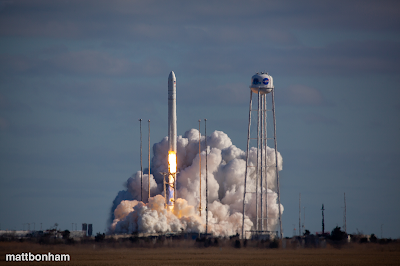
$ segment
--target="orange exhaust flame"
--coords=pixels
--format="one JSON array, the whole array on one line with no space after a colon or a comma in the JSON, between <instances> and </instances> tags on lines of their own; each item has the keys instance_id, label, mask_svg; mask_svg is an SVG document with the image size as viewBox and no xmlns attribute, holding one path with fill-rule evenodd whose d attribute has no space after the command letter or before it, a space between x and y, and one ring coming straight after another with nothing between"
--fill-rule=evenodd
<instances>
[{"instance_id":1,"label":"orange exhaust flame","mask_svg":"<svg viewBox=\"0 0 400 266\"><path fill-rule=\"evenodd\" d=\"M168 156L169 173L172 174L176 173L177 168L177 164L176 153L172 151L169 151Z\"/></svg>"}]
</instances>

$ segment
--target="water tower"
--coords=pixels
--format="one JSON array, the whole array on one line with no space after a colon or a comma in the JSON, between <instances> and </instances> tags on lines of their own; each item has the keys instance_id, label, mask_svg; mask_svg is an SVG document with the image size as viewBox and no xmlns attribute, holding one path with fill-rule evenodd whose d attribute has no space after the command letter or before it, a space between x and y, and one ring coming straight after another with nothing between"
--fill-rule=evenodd
<instances>
[{"instance_id":1,"label":"water tower","mask_svg":"<svg viewBox=\"0 0 400 266\"><path fill-rule=\"evenodd\" d=\"M255 194L256 221L254 228L251 232L257 235L269 235L268 227L267 198L267 182L268 178L267 171L267 167L271 167L271 165L267 165L268 157L267 148L268 140L273 139L273 144L275 152L275 163L272 167L275 167L277 196L279 213L280 238L282 238L282 232L281 209L280 199L279 178L277 149L276 126L273 77L266 73L262 72L254 74L251 79L250 92L249 117L248 126L246 161L246 167L244 181L243 210L242 227L242 238L246 238L244 227L246 196L247 193ZM249 165L249 154L250 140L257 140L257 154L256 165ZM256 184L255 191L246 191L246 185L249 174L249 168L255 168L255 178ZM273 138L266 138L268 125L267 112L272 110L273 122ZM255 137L251 137L251 122L252 112L257 112L257 133ZM252 110L253 93L257 95L257 109ZM267 110L267 95L271 95L271 110Z\"/></svg>"}]
</instances>

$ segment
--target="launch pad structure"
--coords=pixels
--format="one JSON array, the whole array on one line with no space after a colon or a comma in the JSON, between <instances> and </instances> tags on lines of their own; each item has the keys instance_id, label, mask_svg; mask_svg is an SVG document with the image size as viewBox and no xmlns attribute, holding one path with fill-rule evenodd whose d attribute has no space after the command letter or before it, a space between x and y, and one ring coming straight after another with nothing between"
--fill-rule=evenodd
<instances>
[{"instance_id":1,"label":"launch pad structure","mask_svg":"<svg viewBox=\"0 0 400 266\"><path fill-rule=\"evenodd\" d=\"M250 92L249 117L248 126L246 158L246 165L244 181L242 228L242 238L246 239L245 232L250 232L257 237L261 235L270 235L276 232L268 230L268 210L267 206L268 194L268 168L272 165L267 165L268 160L267 141L273 138L267 138L267 111L272 111L273 119L273 133L275 160L275 166L278 207L279 215L280 236L281 240L283 236L282 231L280 194L278 163L277 148L276 125L273 78L267 73L262 72L254 74L251 79ZM252 231L245 231L244 226L245 216L246 194L249 193L255 194L256 222ZM257 146L256 165L249 165L249 151L251 138L257 140ZM247 181L249 174L249 168L255 168L255 178L256 184L255 191L247 191ZM252 138L250 134L252 111L257 111L257 136ZM267 94L271 93L272 103L271 110L267 110ZM252 109L253 93L257 94L257 109Z\"/></svg>"},{"instance_id":2,"label":"launch pad structure","mask_svg":"<svg viewBox=\"0 0 400 266\"><path fill-rule=\"evenodd\" d=\"M280 193L276 131L276 125L273 78L267 73L262 72L256 74L251 78L249 112L246 158L246 164L244 180L242 223L242 238L246 239L246 232L250 232L253 238L268 238L277 236L277 231L269 230L273 228L268 223L268 193L273 193L268 191L268 168L275 167L276 188L279 222L279 235L281 239L283 238L281 212ZM168 78L168 172L162 172L165 203L165 208L170 211L173 211L177 196L176 190L177 186L177 128L176 105L176 79L175 74L172 70ZM250 193L255 195L255 205L256 212L255 223L251 229L245 231L246 203L246 195ZM207 148L206 118L204 119L205 125L205 132L206 160L205 165L206 169L205 173L206 189L206 204L205 208L206 216L206 235L208 232L208 207ZM251 139L257 139L256 159L256 163L249 162L249 151ZM257 136L252 138L250 134L252 113L253 111L257 111ZM273 138L267 138L268 121L267 116L268 111L272 111L273 121ZM255 183L255 191L247 191L247 184L250 174L252 178L254 173ZM148 120L149 126L149 146L148 197L150 200L150 120ZM274 155L268 153L268 148L267 144L269 139L273 139ZM252 110L253 97L253 93L257 95L257 109ZM267 95L271 95L271 110L267 110ZM199 121L199 156L201 151L200 119ZM269 156L274 157L275 161L272 165L267 165ZM201 216L202 209L201 204L201 182L200 185L200 197L199 216ZM141 191L143 188L143 178L141 174ZM201 171L201 163L199 160L199 171ZM201 181L201 172L199 172L200 183ZM140 121L140 134L141 132L141 118ZM254 168L254 171L250 171L249 168ZM143 173L141 160L141 172ZM142 159L142 146L141 148L141 157Z\"/></svg>"}]
</instances>

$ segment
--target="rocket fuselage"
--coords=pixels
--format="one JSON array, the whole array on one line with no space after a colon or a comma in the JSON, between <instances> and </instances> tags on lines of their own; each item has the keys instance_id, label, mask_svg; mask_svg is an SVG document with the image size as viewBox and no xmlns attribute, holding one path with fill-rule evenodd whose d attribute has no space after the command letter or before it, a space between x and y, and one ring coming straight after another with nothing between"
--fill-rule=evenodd
<instances>
[{"instance_id":1,"label":"rocket fuselage","mask_svg":"<svg viewBox=\"0 0 400 266\"><path fill-rule=\"evenodd\" d=\"M176 196L176 182L177 162L176 158L177 146L177 128L176 105L176 79L175 75L172 70L168 79L168 146L169 144L168 153L168 191L166 197L166 203L170 208L173 208Z\"/></svg>"},{"instance_id":2,"label":"rocket fuselage","mask_svg":"<svg viewBox=\"0 0 400 266\"><path fill-rule=\"evenodd\" d=\"M176 79L175 75L173 71L171 71L171 72L168 79L168 133L169 151L172 151L176 153L177 147L177 126L176 105Z\"/></svg>"}]
</instances>

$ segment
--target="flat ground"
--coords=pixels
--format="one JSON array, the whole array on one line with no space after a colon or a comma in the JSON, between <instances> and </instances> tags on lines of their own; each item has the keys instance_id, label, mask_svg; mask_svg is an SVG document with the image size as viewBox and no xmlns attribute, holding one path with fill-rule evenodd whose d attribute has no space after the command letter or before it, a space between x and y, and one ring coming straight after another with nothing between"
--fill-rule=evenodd
<instances>
[{"instance_id":1,"label":"flat ground","mask_svg":"<svg viewBox=\"0 0 400 266\"><path fill-rule=\"evenodd\" d=\"M400 265L400 243L383 244L350 244L339 249L329 246L325 248L299 248L295 249L289 248L284 249L248 248L236 248L228 246L222 247L195 248L191 247L159 247L155 248L131 247L124 245L115 245L83 244L67 245L63 244L55 245L43 245L24 242L0 242L0 265L85 265L165 265ZM50 252L54 254L69 254L71 259L69 262L5 262L5 254L16 254L29 251L33 254L42 254Z\"/></svg>"}]
</instances>

